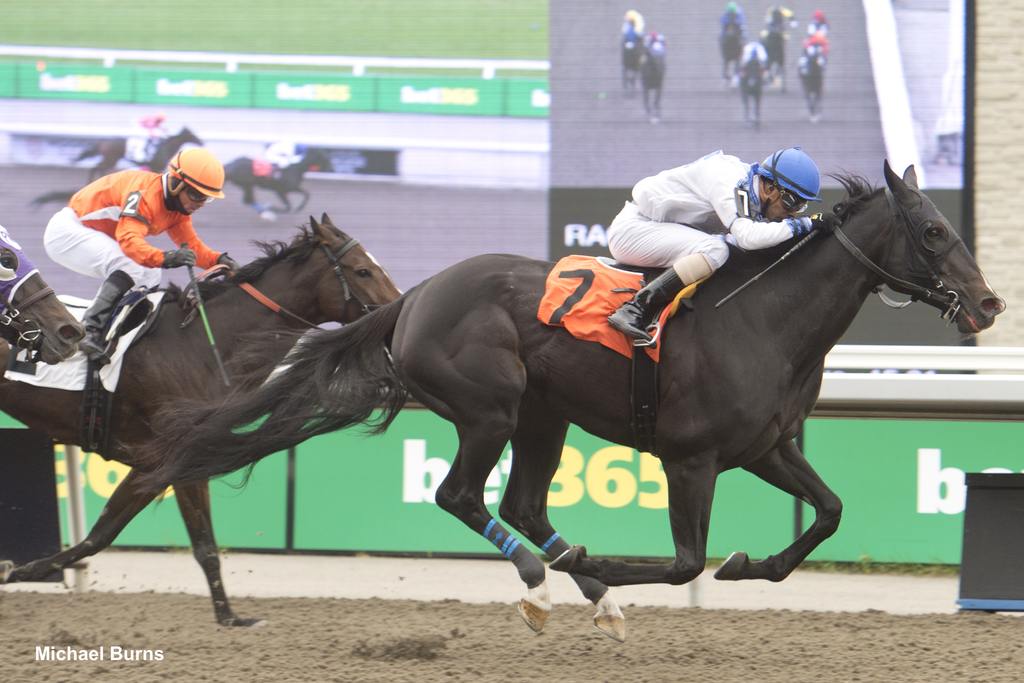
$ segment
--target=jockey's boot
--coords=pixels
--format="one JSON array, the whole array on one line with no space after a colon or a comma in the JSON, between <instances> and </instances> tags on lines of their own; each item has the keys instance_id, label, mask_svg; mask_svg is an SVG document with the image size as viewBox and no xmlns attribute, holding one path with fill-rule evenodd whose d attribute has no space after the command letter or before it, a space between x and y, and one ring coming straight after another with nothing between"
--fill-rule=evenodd
<instances>
[{"instance_id":1,"label":"jockey's boot","mask_svg":"<svg viewBox=\"0 0 1024 683\"><path fill-rule=\"evenodd\" d=\"M87 335L79 342L79 349L89 360L97 362L101 365L105 365L111 361L106 352L106 342L103 338L106 325L116 305L124 294L134 286L134 281L129 275L120 270L114 270L102 284L91 306L85 313L82 321Z\"/></svg>"},{"instance_id":2,"label":"jockey's boot","mask_svg":"<svg viewBox=\"0 0 1024 683\"><path fill-rule=\"evenodd\" d=\"M608 317L609 324L640 344L650 344L653 340L647 329L661 307L667 304L687 285L709 277L715 271L710 262L701 252L682 256L668 269L639 291L633 299L623 305Z\"/></svg>"},{"instance_id":3,"label":"jockey's boot","mask_svg":"<svg viewBox=\"0 0 1024 683\"><path fill-rule=\"evenodd\" d=\"M640 343L650 343L653 339L646 329L660 307L670 302L675 295L682 289L683 283L675 269L670 267L638 292L632 300L625 303L608 317L609 325Z\"/></svg>"}]
</instances>

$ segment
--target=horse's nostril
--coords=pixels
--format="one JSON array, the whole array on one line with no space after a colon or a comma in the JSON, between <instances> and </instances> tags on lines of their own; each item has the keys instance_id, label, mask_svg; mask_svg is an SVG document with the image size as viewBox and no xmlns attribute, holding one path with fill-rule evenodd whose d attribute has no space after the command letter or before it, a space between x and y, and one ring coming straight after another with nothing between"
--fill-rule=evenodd
<instances>
[{"instance_id":1,"label":"horse's nostril","mask_svg":"<svg viewBox=\"0 0 1024 683\"><path fill-rule=\"evenodd\" d=\"M69 341L78 341L84 337L84 329L78 325L65 324L59 328L59 333L62 339Z\"/></svg>"},{"instance_id":2,"label":"horse's nostril","mask_svg":"<svg viewBox=\"0 0 1024 683\"><path fill-rule=\"evenodd\" d=\"M997 297L992 297L982 300L981 307L984 312L991 315L997 315L1001 313L1005 310L1006 306L1005 302L1001 299Z\"/></svg>"}]
</instances>

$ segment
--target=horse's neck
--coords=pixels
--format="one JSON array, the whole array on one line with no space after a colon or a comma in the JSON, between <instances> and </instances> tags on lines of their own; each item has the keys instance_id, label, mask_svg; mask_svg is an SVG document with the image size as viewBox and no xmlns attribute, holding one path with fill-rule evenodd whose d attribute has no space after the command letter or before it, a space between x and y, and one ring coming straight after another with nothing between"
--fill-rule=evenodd
<instances>
[{"instance_id":1,"label":"horse's neck","mask_svg":"<svg viewBox=\"0 0 1024 683\"><path fill-rule=\"evenodd\" d=\"M771 288L770 299L746 303L760 308L757 315L741 312L742 320L764 320L767 329L750 331L759 339L773 340L782 355L797 368L812 368L821 363L826 353L836 344L852 323L879 278L859 262L832 236L816 238L829 241L818 245L809 253L792 255L792 267L779 266L781 271L761 285ZM853 228L850 238L876 263L883 259L885 241L867 236L868 230ZM763 314L767 306L769 315Z\"/></svg>"}]
</instances>

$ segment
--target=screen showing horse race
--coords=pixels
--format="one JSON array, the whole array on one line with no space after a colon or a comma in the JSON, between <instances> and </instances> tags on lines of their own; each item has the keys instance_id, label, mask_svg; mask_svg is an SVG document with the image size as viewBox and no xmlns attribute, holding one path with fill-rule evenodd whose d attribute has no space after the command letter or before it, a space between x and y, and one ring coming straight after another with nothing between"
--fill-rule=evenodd
<instances>
[{"instance_id":1,"label":"screen showing horse race","mask_svg":"<svg viewBox=\"0 0 1024 683\"><path fill-rule=\"evenodd\" d=\"M551 136L550 249L553 256L571 253L607 254L607 229L638 181L721 150L748 163L761 162L777 149L800 146L818 165L823 175L823 202L812 203L807 213L828 209L843 196L839 183L825 174L854 173L881 187L884 158L899 172L913 163L920 184L956 228L963 229L965 98L965 0L909 0L901 2L852 2L833 0L677 2L670 0L618 3L569 0L551 4ZM871 300L846 338L849 343L936 343L936 339L957 340L928 309L918 306L896 313Z\"/></svg>"},{"instance_id":2,"label":"screen showing horse race","mask_svg":"<svg viewBox=\"0 0 1024 683\"><path fill-rule=\"evenodd\" d=\"M318 20L308 8L286 10L271 2L245 3L250 22L237 22L240 3L186 3L206 18L181 35L171 7L149 6L124 10L152 30L113 32L97 20L94 1L55 6L15 5L0 30L0 97L5 115L0 120L0 221L21 241L57 290L91 298L100 281L50 260L44 237L50 218L92 180L126 168L163 171L178 152L199 145L211 150L225 166L224 196L194 215L195 230L210 247L244 263L262 254L254 242L291 241L299 226L324 213L371 251L403 290L476 253L503 252L552 259L568 253L607 254L607 228L640 180L721 150L748 163L760 162L776 149L800 146L825 173L850 173L881 185L885 158L900 172L913 163L919 183L970 244L964 167L970 100L965 107L966 31L973 9L966 0L723 2L544 0L483 4L469 0L367 3L348 0L332 4L335 16L360 16L357 30ZM846 341L917 342L955 339L918 306L897 314L870 302ZM828 208L843 195L838 181L824 175L820 208ZM164 235L149 238L160 251L176 247ZM162 281L183 283L184 270L168 270Z\"/></svg>"}]
</instances>

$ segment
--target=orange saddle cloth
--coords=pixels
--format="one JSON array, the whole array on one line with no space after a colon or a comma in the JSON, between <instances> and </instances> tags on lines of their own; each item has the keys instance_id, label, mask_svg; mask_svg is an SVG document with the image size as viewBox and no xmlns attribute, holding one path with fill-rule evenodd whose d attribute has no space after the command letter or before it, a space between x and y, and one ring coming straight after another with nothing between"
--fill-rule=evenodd
<instances>
[{"instance_id":1,"label":"orange saddle cloth","mask_svg":"<svg viewBox=\"0 0 1024 683\"><path fill-rule=\"evenodd\" d=\"M620 306L631 299L644 284L641 274L613 267L594 257L579 255L570 255L558 261L547 277L545 289L536 317L544 324L563 327L576 338L599 343L631 359L634 347L631 340L608 324L607 317ZM659 328L663 331L666 320L677 312L680 299L692 297L698 283L694 283L683 290L659 315ZM661 344L660 333L654 344L643 348L655 362L659 361Z\"/></svg>"}]
</instances>

